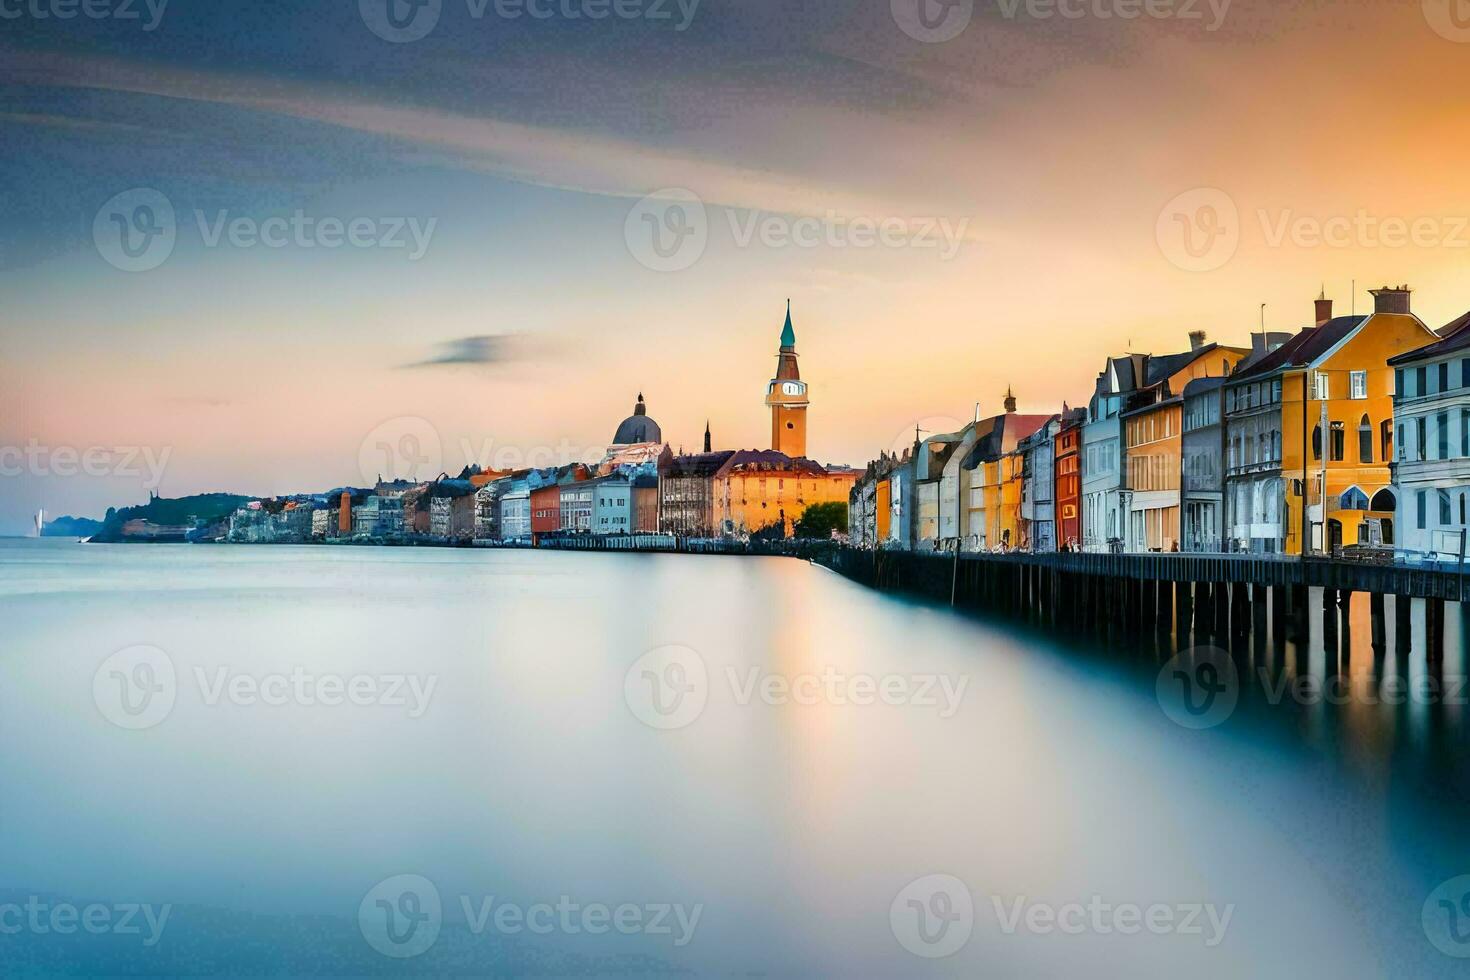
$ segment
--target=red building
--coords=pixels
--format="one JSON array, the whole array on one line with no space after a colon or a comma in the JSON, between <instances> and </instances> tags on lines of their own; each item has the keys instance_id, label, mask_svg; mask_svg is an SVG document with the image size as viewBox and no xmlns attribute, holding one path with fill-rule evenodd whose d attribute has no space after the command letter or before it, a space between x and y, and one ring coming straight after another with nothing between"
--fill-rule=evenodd
<instances>
[{"instance_id":1,"label":"red building","mask_svg":"<svg viewBox=\"0 0 1470 980\"><path fill-rule=\"evenodd\" d=\"M1064 410L1060 428L1055 439L1055 495L1054 499L1057 549L1073 551L1080 550L1082 531L1080 514L1081 504L1080 481L1081 438L1086 416L1086 409Z\"/></svg>"},{"instance_id":2,"label":"red building","mask_svg":"<svg viewBox=\"0 0 1470 980\"><path fill-rule=\"evenodd\" d=\"M537 544L543 535L558 532L560 525L560 485L552 484L531 491L530 496L532 543Z\"/></svg>"}]
</instances>

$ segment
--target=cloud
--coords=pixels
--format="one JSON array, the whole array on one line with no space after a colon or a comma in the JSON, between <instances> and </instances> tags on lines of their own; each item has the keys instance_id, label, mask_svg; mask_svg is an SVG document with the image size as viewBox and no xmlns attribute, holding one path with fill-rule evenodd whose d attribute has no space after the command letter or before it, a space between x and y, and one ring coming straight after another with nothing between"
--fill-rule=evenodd
<instances>
[{"instance_id":1,"label":"cloud","mask_svg":"<svg viewBox=\"0 0 1470 980\"><path fill-rule=\"evenodd\" d=\"M499 364L523 359L529 353L521 335L481 335L459 338L436 344L436 354L424 360L403 365L404 368L424 368L444 366L485 365Z\"/></svg>"}]
</instances>

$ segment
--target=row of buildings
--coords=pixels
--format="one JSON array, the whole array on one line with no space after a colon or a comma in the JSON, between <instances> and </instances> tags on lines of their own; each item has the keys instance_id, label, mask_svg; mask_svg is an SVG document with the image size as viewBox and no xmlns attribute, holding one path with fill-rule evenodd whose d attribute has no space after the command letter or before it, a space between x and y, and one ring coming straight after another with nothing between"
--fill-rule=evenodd
<instances>
[{"instance_id":1,"label":"row of buildings","mask_svg":"<svg viewBox=\"0 0 1470 980\"><path fill-rule=\"evenodd\" d=\"M790 535L809 507L818 504L845 504L860 472L848 467L823 465L806 457L808 388L800 376L795 334L788 303L775 374L766 384L763 401L771 420L771 449L715 450L707 423L702 453L674 453L639 395L632 414L620 423L601 461L510 472L487 472L471 465L459 474L421 483L379 480L371 489L341 488L326 493L250 501L231 516L226 540L244 543L302 543L314 541L415 542L535 545L563 536L667 534L696 538L747 537L757 534Z\"/></svg>"},{"instance_id":2,"label":"row of buildings","mask_svg":"<svg viewBox=\"0 0 1470 980\"><path fill-rule=\"evenodd\" d=\"M851 540L860 547L958 551L1223 552L1294 555L1392 551L1408 561L1459 559L1464 548L1470 492L1470 313L1435 332L1412 313L1408 286L1375 289L1373 312L1336 317L1325 294L1317 298L1312 324L1295 333L1253 333L1249 347L1209 343L1203 331L1190 333L1188 350L1168 355L1128 353L1106 359L1087 404L1048 415L1020 415L1009 391L1002 415L976 419L958 431L916 438L910 449L872 461L853 489L849 514Z\"/></svg>"}]
</instances>

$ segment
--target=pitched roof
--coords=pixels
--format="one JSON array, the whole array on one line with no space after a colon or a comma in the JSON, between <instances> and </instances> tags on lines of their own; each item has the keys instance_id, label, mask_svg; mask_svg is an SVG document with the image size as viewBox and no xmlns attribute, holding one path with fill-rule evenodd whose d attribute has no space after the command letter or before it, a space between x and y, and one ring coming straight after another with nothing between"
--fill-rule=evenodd
<instances>
[{"instance_id":1,"label":"pitched roof","mask_svg":"<svg viewBox=\"0 0 1470 980\"><path fill-rule=\"evenodd\" d=\"M1319 326L1306 328L1275 350L1267 354L1245 369L1231 376L1231 381L1269 374L1281 369L1303 367L1313 362L1350 335L1373 315L1363 314L1336 317Z\"/></svg>"},{"instance_id":2,"label":"pitched roof","mask_svg":"<svg viewBox=\"0 0 1470 980\"><path fill-rule=\"evenodd\" d=\"M662 474L670 476L681 477L713 476L736 452L732 450L721 450L716 452L674 456L662 464Z\"/></svg>"},{"instance_id":3,"label":"pitched roof","mask_svg":"<svg viewBox=\"0 0 1470 980\"><path fill-rule=\"evenodd\" d=\"M977 441L961 465L962 469L971 470L982 462L998 460L1002 455L1015 451L1021 441L1049 422L1054 416L1008 414L995 418L996 425Z\"/></svg>"},{"instance_id":4,"label":"pitched roof","mask_svg":"<svg viewBox=\"0 0 1470 980\"><path fill-rule=\"evenodd\" d=\"M1440 339L1417 349L1388 358L1387 363L1391 365L1440 356L1470 348L1470 311L1451 322L1437 332Z\"/></svg>"},{"instance_id":5,"label":"pitched roof","mask_svg":"<svg viewBox=\"0 0 1470 980\"><path fill-rule=\"evenodd\" d=\"M790 472L795 471L822 474L826 472L820 464L804 457L791 457L776 450L737 450L732 453L730 457L720 469L720 473L756 471L779 471Z\"/></svg>"}]
</instances>

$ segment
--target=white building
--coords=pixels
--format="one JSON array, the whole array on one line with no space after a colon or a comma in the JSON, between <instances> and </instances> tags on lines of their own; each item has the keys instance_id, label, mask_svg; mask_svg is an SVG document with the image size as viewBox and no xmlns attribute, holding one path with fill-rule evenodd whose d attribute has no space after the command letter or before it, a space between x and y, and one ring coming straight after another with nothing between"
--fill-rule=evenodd
<instances>
[{"instance_id":1,"label":"white building","mask_svg":"<svg viewBox=\"0 0 1470 980\"><path fill-rule=\"evenodd\" d=\"M1460 560L1470 519L1470 312L1440 330L1441 340L1388 360L1395 373L1394 419L1396 456L1393 468L1397 501L1394 544L1398 559L1412 562Z\"/></svg>"}]
</instances>

